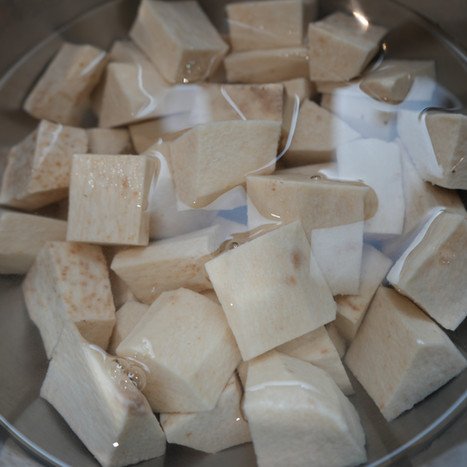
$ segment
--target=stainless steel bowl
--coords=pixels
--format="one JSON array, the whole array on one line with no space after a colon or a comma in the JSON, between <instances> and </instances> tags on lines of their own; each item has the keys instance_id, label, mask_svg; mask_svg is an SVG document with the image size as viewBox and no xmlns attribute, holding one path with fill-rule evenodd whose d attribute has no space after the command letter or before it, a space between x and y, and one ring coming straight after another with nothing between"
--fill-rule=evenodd
<instances>
[{"instance_id":1,"label":"stainless steel bowl","mask_svg":"<svg viewBox=\"0 0 467 467\"><path fill-rule=\"evenodd\" d=\"M25 0L18 2L11 0L0 0L0 77L0 154L4 155L7 149L34 128L35 121L21 110L21 103L36 78L63 41L86 42L107 49L115 39L124 37L134 17L138 3L133 0L104 1L100 0ZM38 396L47 365L39 334L27 315L21 293L21 277L1 276L0 281L0 423L34 455L51 464L68 464L80 466L97 465L95 461L54 409ZM358 409L367 435L368 459L374 465L383 465L397 461L397 465L411 465L420 463L456 444L467 441L467 372L465 372L391 423L386 422L374 404L356 381L352 380L357 393L350 398ZM457 95L465 106L467 102L467 57L437 27L392 1L372 0L321 0L321 14L337 9L350 10L357 5L373 21L391 29L388 39L388 56L399 58L430 58L436 60L440 83ZM255 466L255 458L252 445L248 444L227 450L216 455L207 455L171 444L165 457L144 463L153 466ZM222 0L205 0L201 3L216 25L225 32ZM467 354L467 321L449 336ZM413 452L423 452L414 459ZM452 460L451 465L461 465Z\"/></svg>"}]
</instances>

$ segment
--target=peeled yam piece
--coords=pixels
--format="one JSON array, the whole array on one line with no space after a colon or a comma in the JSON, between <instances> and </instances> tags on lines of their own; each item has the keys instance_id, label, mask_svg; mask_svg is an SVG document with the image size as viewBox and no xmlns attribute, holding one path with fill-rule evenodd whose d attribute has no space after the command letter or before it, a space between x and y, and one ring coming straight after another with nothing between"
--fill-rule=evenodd
<instances>
[{"instance_id":1,"label":"peeled yam piece","mask_svg":"<svg viewBox=\"0 0 467 467\"><path fill-rule=\"evenodd\" d=\"M250 120L248 121L239 121L217 122L198 126L185 133L170 144L170 161L177 194L180 200L188 206L195 207L204 207L223 193L236 186L244 183L248 173L271 173L274 169L280 131L280 122Z\"/></svg>"},{"instance_id":2,"label":"peeled yam piece","mask_svg":"<svg viewBox=\"0 0 467 467\"><path fill-rule=\"evenodd\" d=\"M335 158L335 148L341 144L357 139L361 136L343 121L324 108L311 101L305 101L300 108L297 124L291 144L286 154L284 159L287 165L303 165L321 162L330 161Z\"/></svg>"},{"instance_id":3,"label":"peeled yam piece","mask_svg":"<svg viewBox=\"0 0 467 467\"><path fill-rule=\"evenodd\" d=\"M402 293L408 297L424 310L436 321L445 328L452 330L457 328L467 315L467 295L465 289L465 266L467 262L467 216L440 210L432 216L402 255L396 262L387 277L388 281Z\"/></svg>"},{"instance_id":4,"label":"peeled yam piece","mask_svg":"<svg viewBox=\"0 0 467 467\"><path fill-rule=\"evenodd\" d=\"M331 467L352 466L366 462L365 436L356 410L327 373L311 364L276 352L271 352L250 362L243 406L244 411L248 419L258 465L262 467L280 467L284 466L303 467L311 465Z\"/></svg>"},{"instance_id":5,"label":"peeled yam piece","mask_svg":"<svg viewBox=\"0 0 467 467\"><path fill-rule=\"evenodd\" d=\"M27 210L33 210L66 198L70 181L70 175L73 153L87 153L88 143L86 131L79 128L69 127L42 120L36 129L22 141L11 149L8 155L7 165L3 174L3 180L0 195L0 202L5 205Z\"/></svg>"},{"instance_id":6,"label":"peeled yam piece","mask_svg":"<svg viewBox=\"0 0 467 467\"><path fill-rule=\"evenodd\" d=\"M347 295L336 297L337 309L337 314L335 324L341 336L348 342L353 340L363 319L373 297L377 289L386 276L393 262L371 245L366 244L363 247L360 282L360 287L357 294L351 295Z\"/></svg>"},{"instance_id":7,"label":"peeled yam piece","mask_svg":"<svg viewBox=\"0 0 467 467\"><path fill-rule=\"evenodd\" d=\"M61 220L0 209L0 274L25 274L32 265L37 255L46 242L53 241L64 241L66 237L66 222Z\"/></svg>"},{"instance_id":8,"label":"peeled yam piece","mask_svg":"<svg viewBox=\"0 0 467 467\"><path fill-rule=\"evenodd\" d=\"M79 126L89 105L89 97L92 91L99 81L106 64L106 53L98 48L88 45L77 45L69 43L64 43L59 50L27 98L24 104L24 110L37 119L45 119L66 125Z\"/></svg>"},{"instance_id":9,"label":"peeled yam piece","mask_svg":"<svg viewBox=\"0 0 467 467\"><path fill-rule=\"evenodd\" d=\"M360 88L371 97L385 102L389 102L395 104L402 102L407 98L411 100L430 101L435 88L435 80L436 78L434 61L428 60L393 60L389 59L384 61L375 69L364 75L360 84ZM431 86L413 86L414 82L417 80L431 81ZM424 89L424 93L417 92L418 89ZM415 92L411 93L413 87Z\"/></svg>"},{"instance_id":10,"label":"peeled yam piece","mask_svg":"<svg viewBox=\"0 0 467 467\"><path fill-rule=\"evenodd\" d=\"M196 291L201 291L212 288L211 284L204 268L205 263L212 258L222 242L221 231L216 225L208 228L173 238L153 242L145 248L131 248L117 253L112 262L111 268L124 280L138 300L150 304L155 300L160 293L182 287L186 287Z\"/></svg>"},{"instance_id":11,"label":"peeled yam piece","mask_svg":"<svg viewBox=\"0 0 467 467\"><path fill-rule=\"evenodd\" d=\"M261 83L274 82L299 78L308 78L308 50L304 47L295 47L293 48L282 48L263 50L255 50L231 53L225 58L224 63L228 82L251 83Z\"/></svg>"},{"instance_id":12,"label":"peeled yam piece","mask_svg":"<svg viewBox=\"0 0 467 467\"><path fill-rule=\"evenodd\" d=\"M277 351L298 359L308 362L325 371L335 382L344 394L351 394L354 392L351 384L337 350L324 326L284 344L276 348Z\"/></svg>"},{"instance_id":13,"label":"peeled yam piece","mask_svg":"<svg viewBox=\"0 0 467 467\"><path fill-rule=\"evenodd\" d=\"M73 322L86 340L106 350L115 322L115 308L113 303L106 261L100 247L66 242L49 242L43 247L29 271L23 284L23 291L29 316L39 329L47 355L50 358L64 326Z\"/></svg>"},{"instance_id":14,"label":"peeled yam piece","mask_svg":"<svg viewBox=\"0 0 467 467\"><path fill-rule=\"evenodd\" d=\"M276 229L246 243L226 252L206 263L205 267L237 341L244 360L248 360L335 319L335 304L330 291L311 253L309 244L302 227L298 221Z\"/></svg>"},{"instance_id":15,"label":"peeled yam piece","mask_svg":"<svg viewBox=\"0 0 467 467\"><path fill-rule=\"evenodd\" d=\"M230 42L234 51L239 51L300 46L303 40L304 29L304 4L302 0L280 0L270 1L253 1L226 5Z\"/></svg>"},{"instance_id":16,"label":"peeled yam piece","mask_svg":"<svg viewBox=\"0 0 467 467\"><path fill-rule=\"evenodd\" d=\"M347 352L345 360L347 365L372 398L387 420L392 420L436 390L462 371L467 365L466 360L442 330L412 302L392 289L380 287L377 292L355 339Z\"/></svg>"},{"instance_id":17,"label":"peeled yam piece","mask_svg":"<svg viewBox=\"0 0 467 467\"><path fill-rule=\"evenodd\" d=\"M148 192L154 175L156 164L154 160L145 156L138 156L120 155L116 157L111 155L79 154L74 156L71 176L67 240L103 244L140 245L147 245L149 240L149 215L147 211Z\"/></svg>"},{"instance_id":18,"label":"peeled yam piece","mask_svg":"<svg viewBox=\"0 0 467 467\"><path fill-rule=\"evenodd\" d=\"M338 173L340 178L354 180L361 180L374 189L378 198L378 208L375 215L366 221L365 228L365 233L376 238L386 238L391 235L402 234L404 221L404 197L402 183L402 173L400 149L396 143L389 143L374 139L361 139L340 146L337 150Z\"/></svg>"},{"instance_id":19,"label":"peeled yam piece","mask_svg":"<svg viewBox=\"0 0 467 467\"><path fill-rule=\"evenodd\" d=\"M72 326L65 326L59 342L53 354L41 391L41 397L48 401L60 414L79 438L102 466L122 467L156 457L161 456L165 453L165 436L147 401L131 378L134 374L135 367L140 375L143 371L139 366L113 358L97 347L84 341Z\"/></svg>"},{"instance_id":20,"label":"peeled yam piece","mask_svg":"<svg viewBox=\"0 0 467 467\"><path fill-rule=\"evenodd\" d=\"M112 155L121 154L127 154L132 152L132 146L129 133L127 129L115 129L94 128L86 130L89 143L89 152L93 154L108 154Z\"/></svg>"},{"instance_id":21,"label":"peeled yam piece","mask_svg":"<svg viewBox=\"0 0 467 467\"><path fill-rule=\"evenodd\" d=\"M143 0L140 5L136 19L130 31L130 36L149 58L166 80L172 83L182 83L205 80L213 73L227 52L228 47L196 1L167 2L151 0Z\"/></svg>"},{"instance_id":22,"label":"peeled yam piece","mask_svg":"<svg viewBox=\"0 0 467 467\"><path fill-rule=\"evenodd\" d=\"M309 48L309 76L312 81L348 81L361 73L378 51L379 43L387 31L384 27L369 24L368 20L361 15L353 17L343 13L338 12L328 16L321 20L310 24L308 28Z\"/></svg>"},{"instance_id":23,"label":"peeled yam piece","mask_svg":"<svg viewBox=\"0 0 467 467\"><path fill-rule=\"evenodd\" d=\"M117 356L134 358L148 367L146 387L143 391L155 412L199 412L213 410L225 386L241 359L236 344L220 306L198 293L183 288L161 294L130 333L117 348Z\"/></svg>"},{"instance_id":24,"label":"peeled yam piece","mask_svg":"<svg viewBox=\"0 0 467 467\"><path fill-rule=\"evenodd\" d=\"M251 442L251 438L247 422L243 418L240 406L242 395L242 388L235 374L230 379L222 392L214 409L205 412L170 414L161 414L160 420L168 442L172 444L177 444L208 453L215 453L233 446Z\"/></svg>"},{"instance_id":25,"label":"peeled yam piece","mask_svg":"<svg viewBox=\"0 0 467 467\"><path fill-rule=\"evenodd\" d=\"M115 354L116 349L118 346L129 334L149 308L149 306L133 300L128 301L116 311L116 320L109 346L109 353Z\"/></svg>"}]
</instances>

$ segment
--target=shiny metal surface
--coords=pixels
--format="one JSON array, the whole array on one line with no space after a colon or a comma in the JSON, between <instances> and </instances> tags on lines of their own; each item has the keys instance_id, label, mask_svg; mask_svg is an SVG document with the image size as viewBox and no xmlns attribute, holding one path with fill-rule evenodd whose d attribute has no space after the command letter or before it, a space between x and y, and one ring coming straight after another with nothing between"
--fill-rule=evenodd
<instances>
[{"instance_id":1,"label":"shiny metal surface","mask_svg":"<svg viewBox=\"0 0 467 467\"><path fill-rule=\"evenodd\" d=\"M77 42L88 42L107 49L113 40L124 36L135 14L137 3L133 0L120 0L109 2L98 0L86 0L75 2L71 0L24 1L24 10L15 6L15 2L0 0L0 74L4 74L0 81L0 156L34 127L35 121L20 110L21 102L37 76L57 49L62 39ZM40 386L45 374L47 363L38 332L28 319L21 293L21 277L2 277L0 281L0 421L9 424L39 447L63 463L82 466L98 465L57 413L39 397ZM465 426L467 372L464 373L393 422L387 423L356 381L352 380L357 392L351 399L358 409L367 435L368 456L373 465L403 447L396 465L414 465L413 451L424 451L434 438L450 439L450 424ZM388 38L388 56L400 58L435 58L437 63L439 81L461 99L465 108L467 101L466 75L467 71L465 59L424 21L391 2L369 1L357 2L370 19L393 29ZM252 444L229 449L216 455L208 455L177 446L169 446L165 457L140 464L155 466L255 466ZM200 1L218 26L224 28L222 2L215 0ZM467 323L449 337L467 354ZM323 3L322 14L337 8L344 9L349 5L346 1L330 0ZM425 430L428 432L415 443L410 443Z\"/></svg>"}]
</instances>

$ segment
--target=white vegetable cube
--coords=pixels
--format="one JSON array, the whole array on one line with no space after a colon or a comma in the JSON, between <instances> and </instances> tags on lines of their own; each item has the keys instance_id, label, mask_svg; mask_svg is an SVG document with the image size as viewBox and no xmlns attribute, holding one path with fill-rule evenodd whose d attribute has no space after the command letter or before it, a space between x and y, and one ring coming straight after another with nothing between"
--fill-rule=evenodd
<instances>
[{"instance_id":1,"label":"white vegetable cube","mask_svg":"<svg viewBox=\"0 0 467 467\"><path fill-rule=\"evenodd\" d=\"M111 155L128 154L132 152L132 146L128 129L116 129L96 128L86 129L89 143L89 153L94 154L107 154Z\"/></svg>"},{"instance_id":2,"label":"white vegetable cube","mask_svg":"<svg viewBox=\"0 0 467 467\"><path fill-rule=\"evenodd\" d=\"M25 274L32 265L37 255L46 242L51 241L63 241L66 237L66 222L61 220L0 209L0 274Z\"/></svg>"},{"instance_id":3,"label":"white vegetable cube","mask_svg":"<svg viewBox=\"0 0 467 467\"><path fill-rule=\"evenodd\" d=\"M305 101L301 106L292 142L286 154L284 159L287 165L304 165L319 162L330 161L335 158L335 149L341 144L357 139L361 136L346 123L335 116L330 112L311 101Z\"/></svg>"},{"instance_id":4,"label":"white vegetable cube","mask_svg":"<svg viewBox=\"0 0 467 467\"><path fill-rule=\"evenodd\" d=\"M335 319L335 304L330 291L311 253L309 244L302 227L298 221L278 228L225 253L206 263L205 267L237 341L244 361L248 360Z\"/></svg>"},{"instance_id":5,"label":"white vegetable cube","mask_svg":"<svg viewBox=\"0 0 467 467\"><path fill-rule=\"evenodd\" d=\"M423 309L444 328L452 330L456 329L467 316L467 294L465 288L465 265L467 261L467 218L465 214L461 214L438 211L427 222L392 268L387 277L389 282Z\"/></svg>"},{"instance_id":6,"label":"white vegetable cube","mask_svg":"<svg viewBox=\"0 0 467 467\"><path fill-rule=\"evenodd\" d=\"M142 385L144 370L131 362L115 359L97 347L86 343L79 335L73 327L65 326L59 342L53 354L41 391L41 397L48 401L61 415L90 452L95 456L101 466L121 467L164 455L166 442L165 436L147 401L135 384ZM134 380L135 370L142 378L138 381Z\"/></svg>"},{"instance_id":7,"label":"white vegetable cube","mask_svg":"<svg viewBox=\"0 0 467 467\"><path fill-rule=\"evenodd\" d=\"M299 78L308 78L308 49L304 47L293 47L291 48L282 48L263 50L255 50L231 53L225 58L224 63L228 82L249 83L264 83L281 81Z\"/></svg>"},{"instance_id":8,"label":"white vegetable cube","mask_svg":"<svg viewBox=\"0 0 467 467\"><path fill-rule=\"evenodd\" d=\"M213 410L226 384L240 361L240 354L221 308L206 297L186 289L179 290L164 293L156 300L131 332L122 342L117 349L117 355L134 358L148 367L146 387L143 391L154 411L161 412L199 412Z\"/></svg>"},{"instance_id":9,"label":"white vegetable cube","mask_svg":"<svg viewBox=\"0 0 467 467\"><path fill-rule=\"evenodd\" d=\"M374 139L360 139L341 146L337 149L338 175L342 178L347 179L362 180L376 191L378 199L378 208L373 218L366 220L365 233L376 238L383 239L389 236L401 234L403 230L404 218L404 197L402 183L402 175L400 149L396 143L389 143Z\"/></svg>"},{"instance_id":10,"label":"white vegetable cube","mask_svg":"<svg viewBox=\"0 0 467 467\"><path fill-rule=\"evenodd\" d=\"M437 389L461 372L467 365L466 360L442 330L413 303L392 289L380 287L377 292L357 335L347 353L345 360L346 364L372 398L387 420L392 420Z\"/></svg>"},{"instance_id":11,"label":"white vegetable cube","mask_svg":"<svg viewBox=\"0 0 467 467\"><path fill-rule=\"evenodd\" d=\"M176 192L180 200L190 207L201 207L205 206L230 189L245 182L247 174L252 172L263 173L271 173L275 166L275 160L280 134L280 122L251 120L247 121L237 121L217 122L198 126L188 131L170 144L170 161Z\"/></svg>"},{"instance_id":12,"label":"white vegetable cube","mask_svg":"<svg viewBox=\"0 0 467 467\"><path fill-rule=\"evenodd\" d=\"M130 36L155 65L166 80L173 83L177 82L181 83L205 80L214 72L227 51L228 47L196 1L167 2L151 0L143 0L140 5L136 19L130 32Z\"/></svg>"},{"instance_id":13,"label":"white vegetable cube","mask_svg":"<svg viewBox=\"0 0 467 467\"><path fill-rule=\"evenodd\" d=\"M124 280L138 300L150 305L162 292L184 287L201 292L212 287L204 267L205 263L214 257L223 239L221 230L216 225L208 228L173 238L153 242L145 248L130 248L116 254L111 265L112 270L116 272L119 277Z\"/></svg>"},{"instance_id":14,"label":"white vegetable cube","mask_svg":"<svg viewBox=\"0 0 467 467\"><path fill-rule=\"evenodd\" d=\"M335 382L344 394L351 394L354 392L351 384L338 352L325 327L323 326L313 331L284 344L276 348L277 351L298 359L308 362L325 371Z\"/></svg>"},{"instance_id":15,"label":"white vegetable cube","mask_svg":"<svg viewBox=\"0 0 467 467\"><path fill-rule=\"evenodd\" d=\"M160 420L168 442L185 446L208 453L214 453L230 447L246 443L251 441L248 425L243 417L240 406L242 395L242 389L237 377L233 375L222 392L215 408L209 411L184 414L161 414Z\"/></svg>"},{"instance_id":16,"label":"white vegetable cube","mask_svg":"<svg viewBox=\"0 0 467 467\"><path fill-rule=\"evenodd\" d=\"M45 119L67 125L79 126L82 122L85 113L89 106L89 96L99 80L106 65L106 53L102 50L89 45L77 45L69 43L64 43L28 96L24 104L24 110L37 119Z\"/></svg>"},{"instance_id":17,"label":"white vegetable cube","mask_svg":"<svg viewBox=\"0 0 467 467\"><path fill-rule=\"evenodd\" d=\"M241 3L234 3L226 6L228 20L230 42L234 51L300 46L303 40L304 12L304 5L302 0L284 0L270 1L252 1Z\"/></svg>"},{"instance_id":18,"label":"white vegetable cube","mask_svg":"<svg viewBox=\"0 0 467 467\"><path fill-rule=\"evenodd\" d=\"M335 467L358 465L366 461L365 444L365 436L357 412L332 379L322 370L309 363L275 352L271 352L250 362L243 406L244 411L248 420L259 467L279 467L286 466L303 467L311 465Z\"/></svg>"},{"instance_id":19,"label":"white vegetable cube","mask_svg":"<svg viewBox=\"0 0 467 467\"><path fill-rule=\"evenodd\" d=\"M64 326L73 322L86 340L106 350L115 322L115 312L105 258L100 247L66 242L48 242L40 252L28 273L23 284L23 291L29 315L39 329L47 355L50 358Z\"/></svg>"},{"instance_id":20,"label":"white vegetable cube","mask_svg":"<svg viewBox=\"0 0 467 467\"><path fill-rule=\"evenodd\" d=\"M359 75L377 53L380 41L386 33L386 29L380 26L370 25L366 18L358 16L354 17L338 12L328 16L322 20L309 25L308 33L309 41L309 76L312 81L331 81L336 82L347 81Z\"/></svg>"},{"instance_id":21,"label":"white vegetable cube","mask_svg":"<svg viewBox=\"0 0 467 467\"><path fill-rule=\"evenodd\" d=\"M360 287L357 294L351 295L347 295L336 297L337 309L337 314L335 324L340 334L347 342L353 340L363 319L373 297L377 289L386 276L393 262L371 245L364 245L363 249L360 282Z\"/></svg>"},{"instance_id":22,"label":"white vegetable cube","mask_svg":"<svg viewBox=\"0 0 467 467\"><path fill-rule=\"evenodd\" d=\"M156 163L153 159L142 156L120 156L88 154L84 155L79 154L74 156L71 176L67 241L74 241L105 244L138 245L147 245L149 240L149 215L147 211L148 192L153 179Z\"/></svg>"},{"instance_id":23,"label":"white vegetable cube","mask_svg":"<svg viewBox=\"0 0 467 467\"><path fill-rule=\"evenodd\" d=\"M88 148L88 140L85 130L61 125L42 120L34 132L10 150L8 157L7 165L3 174L3 180L0 195L0 203L26 210L33 210L66 198L70 181L70 175L73 153L86 153Z\"/></svg>"}]
</instances>

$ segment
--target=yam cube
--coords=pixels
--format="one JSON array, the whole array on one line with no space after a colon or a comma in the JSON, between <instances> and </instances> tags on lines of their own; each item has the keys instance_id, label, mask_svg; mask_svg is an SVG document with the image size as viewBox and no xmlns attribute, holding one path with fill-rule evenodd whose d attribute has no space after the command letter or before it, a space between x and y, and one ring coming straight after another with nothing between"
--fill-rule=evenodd
<instances>
[{"instance_id":1,"label":"yam cube","mask_svg":"<svg viewBox=\"0 0 467 467\"><path fill-rule=\"evenodd\" d=\"M360 282L360 287L358 293L353 295L347 295L336 297L337 309L337 314L335 324L341 336L348 342L354 339L372 299L377 289L386 276L393 262L371 245L364 245L362 258Z\"/></svg>"},{"instance_id":2,"label":"yam cube","mask_svg":"<svg viewBox=\"0 0 467 467\"><path fill-rule=\"evenodd\" d=\"M64 326L73 322L86 340L106 350L115 322L115 312L105 258L100 247L66 242L49 242L43 247L29 271L23 284L23 291L29 316L39 329L47 355L51 356Z\"/></svg>"},{"instance_id":3,"label":"yam cube","mask_svg":"<svg viewBox=\"0 0 467 467\"><path fill-rule=\"evenodd\" d=\"M116 320L109 346L109 353L115 354L116 349L121 342L129 335L132 330L150 307L148 305L140 303L136 301L131 300L128 301L116 311Z\"/></svg>"},{"instance_id":4,"label":"yam cube","mask_svg":"<svg viewBox=\"0 0 467 467\"><path fill-rule=\"evenodd\" d=\"M138 300L148 304L152 303L162 292L184 287L200 292L212 287L204 267L205 263L214 257L223 239L221 231L216 225L208 228L173 238L153 242L145 248L131 248L117 253L111 265L112 270L116 272L118 276L124 280Z\"/></svg>"},{"instance_id":5,"label":"yam cube","mask_svg":"<svg viewBox=\"0 0 467 467\"><path fill-rule=\"evenodd\" d=\"M291 144L286 153L284 160L287 165L302 165L311 164L319 162L332 161L335 157L335 149L341 144L357 139L361 136L348 125L330 112L311 101L306 101L301 105L295 130Z\"/></svg>"},{"instance_id":6,"label":"yam cube","mask_svg":"<svg viewBox=\"0 0 467 467\"><path fill-rule=\"evenodd\" d=\"M258 465L262 467L290 466L301 467L312 465L329 466L352 466L361 464L366 461L365 444L365 435L356 410L327 373L314 365L276 352L271 352L252 361L249 365L243 408L248 420Z\"/></svg>"},{"instance_id":7,"label":"yam cube","mask_svg":"<svg viewBox=\"0 0 467 467\"><path fill-rule=\"evenodd\" d=\"M240 361L240 355L233 336L220 306L198 293L183 288L161 294L130 333L117 348L117 356L134 358L148 367L146 387L143 391L155 412L200 412L214 409L225 386Z\"/></svg>"},{"instance_id":8,"label":"yam cube","mask_svg":"<svg viewBox=\"0 0 467 467\"><path fill-rule=\"evenodd\" d=\"M37 255L46 242L53 241L64 241L66 237L66 222L61 220L0 209L0 274L25 274L32 265Z\"/></svg>"},{"instance_id":9,"label":"yam cube","mask_svg":"<svg viewBox=\"0 0 467 467\"><path fill-rule=\"evenodd\" d=\"M24 104L24 110L37 119L45 119L66 125L79 126L89 106L89 97L92 91L99 81L107 61L105 51L89 45L79 45L68 43L64 43L55 56L28 96Z\"/></svg>"},{"instance_id":10,"label":"yam cube","mask_svg":"<svg viewBox=\"0 0 467 467\"><path fill-rule=\"evenodd\" d=\"M337 12L321 20L310 24L308 29L309 47L309 76L312 81L347 81L359 75L368 64L378 51L380 41L386 33L386 29L380 26L370 25L368 20L362 15L353 17L343 13Z\"/></svg>"},{"instance_id":11,"label":"yam cube","mask_svg":"<svg viewBox=\"0 0 467 467\"><path fill-rule=\"evenodd\" d=\"M387 420L392 420L436 390L462 371L467 365L466 360L442 330L412 302L392 289L380 287L377 292L357 335L347 353L345 360L349 368L372 398Z\"/></svg>"},{"instance_id":12,"label":"yam cube","mask_svg":"<svg viewBox=\"0 0 467 467\"><path fill-rule=\"evenodd\" d=\"M149 58L166 80L172 83L182 83L205 80L213 73L227 52L228 47L196 1L166 2L151 0L143 0L140 5L136 19L130 31L130 36Z\"/></svg>"},{"instance_id":13,"label":"yam cube","mask_svg":"<svg viewBox=\"0 0 467 467\"><path fill-rule=\"evenodd\" d=\"M299 78L308 78L308 50L304 47L294 47L292 48L283 48L263 50L256 50L231 53L225 58L224 63L228 82L249 83L261 83L274 82Z\"/></svg>"},{"instance_id":14,"label":"yam cube","mask_svg":"<svg viewBox=\"0 0 467 467\"><path fill-rule=\"evenodd\" d=\"M452 330L456 329L467 316L467 298L464 273L467 256L467 216L443 211L438 211L425 225L394 265L387 277L388 281L402 293L408 297L424 310L436 321L445 328Z\"/></svg>"},{"instance_id":15,"label":"yam cube","mask_svg":"<svg viewBox=\"0 0 467 467\"><path fill-rule=\"evenodd\" d=\"M71 176L67 241L74 241L107 244L136 245L147 245L149 240L149 215L147 211L147 204L149 190L156 166L155 160L142 156L137 157L125 155L118 156L89 154L85 155L78 154L74 156Z\"/></svg>"},{"instance_id":16,"label":"yam cube","mask_svg":"<svg viewBox=\"0 0 467 467\"><path fill-rule=\"evenodd\" d=\"M330 291L311 253L309 244L302 227L298 221L276 229L222 254L205 264L206 269L239 347L243 360L248 360L319 327L335 319L335 304Z\"/></svg>"},{"instance_id":17,"label":"yam cube","mask_svg":"<svg viewBox=\"0 0 467 467\"><path fill-rule=\"evenodd\" d=\"M230 42L234 51L239 51L300 46L303 40L304 16L304 5L302 0L284 0L270 1L252 1L241 3L234 3L226 6L228 20Z\"/></svg>"},{"instance_id":18,"label":"yam cube","mask_svg":"<svg viewBox=\"0 0 467 467\"><path fill-rule=\"evenodd\" d=\"M10 150L8 157L7 165L3 174L3 180L0 195L0 203L26 210L33 210L66 198L70 181L70 175L73 153L87 153L88 141L85 130L61 125L42 120L34 132L28 135L25 139Z\"/></svg>"},{"instance_id":19,"label":"yam cube","mask_svg":"<svg viewBox=\"0 0 467 467\"><path fill-rule=\"evenodd\" d=\"M252 172L263 173L271 173L274 169L277 150L280 133L280 123L271 121L252 120L248 121L239 121L217 122L198 126L188 131L170 144L170 159L177 197L189 207L201 207L205 206L230 189L245 182L247 174Z\"/></svg>"},{"instance_id":20,"label":"yam cube","mask_svg":"<svg viewBox=\"0 0 467 467\"><path fill-rule=\"evenodd\" d=\"M214 409L205 412L172 414L161 414L160 421L169 443L183 445L203 452L214 453L230 447L246 443L251 441L248 425L244 419L241 410L242 389L236 375L233 375L222 392Z\"/></svg>"},{"instance_id":21,"label":"yam cube","mask_svg":"<svg viewBox=\"0 0 467 467\"><path fill-rule=\"evenodd\" d=\"M340 146L337 150L338 173L341 178L348 179L361 180L374 189L378 198L378 209L374 216L366 221L365 233L375 238L383 239L389 236L401 234L403 230L404 218L404 197L402 185L402 172L400 152L399 146L395 143L389 143L374 139L361 139Z\"/></svg>"},{"instance_id":22,"label":"yam cube","mask_svg":"<svg viewBox=\"0 0 467 467\"><path fill-rule=\"evenodd\" d=\"M292 357L308 362L325 371L335 382L344 394L351 394L354 392L351 384L337 350L324 326L280 346L276 350Z\"/></svg>"},{"instance_id":23,"label":"yam cube","mask_svg":"<svg viewBox=\"0 0 467 467\"><path fill-rule=\"evenodd\" d=\"M128 154L132 152L132 146L129 133L127 129L115 129L93 128L87 130L87 134L89 143L89 153L94 154L107 154L111 155L124 154Z\"/></svg>"},{"instance_id":24,"label":"yam cube","mask_svg":"<svg viewBox=\"0 0 467 467\"><path fill-rule=\"evenodd\" d=\"M61 415L90 452L95 456L101 466L121 467L163 455L165 451L165 436L147 401L133 381L136 367L139 375L143 371L140 367L111 357L100 349L85 342L73 327L65 326L59 342L53 354L41 391L41 397L48 401Z\"/></svg>"}]
</instances>

